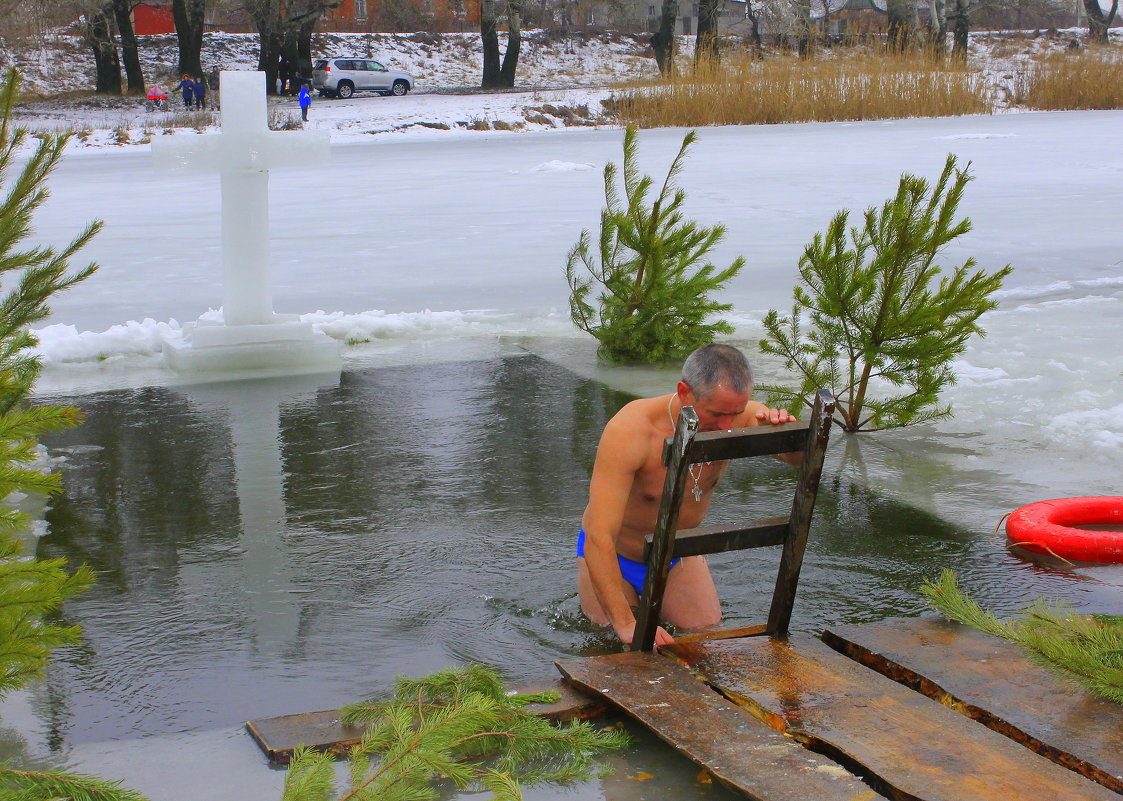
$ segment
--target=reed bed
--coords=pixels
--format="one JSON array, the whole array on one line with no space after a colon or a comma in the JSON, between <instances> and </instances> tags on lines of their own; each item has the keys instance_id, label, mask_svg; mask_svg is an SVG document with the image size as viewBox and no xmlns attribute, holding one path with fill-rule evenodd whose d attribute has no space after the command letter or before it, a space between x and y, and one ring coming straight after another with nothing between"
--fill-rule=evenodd
<instances>
[{"instance_id":1,"label":"reed bed","mask_svg":"<svg viewBox=\"0 0 1123 801\"><path fill-rule=\"evenodd\" d=\"M1021 101L1028 107L1046 110L1123 109L1123 49L1116 47L1097 47L1075 52L1054 53L1036 60L1026 75Z\"/></svg>"},{"instance_id":2,"label":"reed bed","mask_svg":"<svg viewBox=\"0 0 1123 801\"><path fill-rule=\"evenodd\" d=\"M665 81L627 86L616 97L616 111L624 122L642 127L748 124L923 117L989 113L992 109L982 76L951 61L937 60L920 55L856 53L829 58L804 59L782 56L756 61L748 55L733 54L717 64L705 65Z\"/></svg>"}]
</instances>

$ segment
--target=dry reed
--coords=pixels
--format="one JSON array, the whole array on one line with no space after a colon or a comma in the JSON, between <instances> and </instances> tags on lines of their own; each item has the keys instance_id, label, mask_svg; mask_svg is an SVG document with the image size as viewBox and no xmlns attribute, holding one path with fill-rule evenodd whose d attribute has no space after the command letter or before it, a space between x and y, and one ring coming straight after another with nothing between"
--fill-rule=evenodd
<instances>
[{"instance_id":1,"label":"dry reed","mask_svg":"<svg viewBox=\"0 0 1123 801\"><path fill-rule=\"evenodd\" d=\"M1075 52L1056 53L1038 59L1028 72L1022 100L1029 107L1046 110L1111 109L1123 108L1123 50L1117 47L1098 47Z\"/></svg>"},{"instance_id":2,"label":"dry reed","mask_svg":"<svg viewBox=\"0 0 1123 801\"><path fill-rule=\"evenodd\" d=\"M982 76L950 61L937 61L923 56L857 53L829 59L800 60L794 57L774 57L761 62L739 54L661 82L628 86L615 97L617 112L624 122L644 127L745 124L922 117L990 113L991 108Z\"/></svg>"}]
</instances>

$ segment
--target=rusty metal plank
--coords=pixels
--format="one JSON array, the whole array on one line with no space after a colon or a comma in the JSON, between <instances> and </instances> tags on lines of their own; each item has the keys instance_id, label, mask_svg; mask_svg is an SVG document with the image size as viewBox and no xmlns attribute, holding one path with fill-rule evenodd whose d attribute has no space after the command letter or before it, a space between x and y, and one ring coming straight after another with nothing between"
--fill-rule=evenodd
<instances>
[{"instance_id":1,"label":"rusty metal plank","mask_svg":"<svg viewBox=\"0 0 1123 801\"><path fill-rule=\"evenodd\" d=\"M759 638L705 642L672 647L676 655L723 693L775 728L865 775L868 782L890 798L932 801L1120 801L1119 795L1052 762L936 702L865 667L807 635L793 635L789 639Z\"/></svg>"},{"instance_id":2,"label":"rusty metal plank","mask_svg":"<svg viewBox=\"0 0 1123 801\"><path fill-rule=\"evenodd\" d=\"M672 660L647 652L628 652L608 656L563 660L556 663L563 675L587 693L598 693L653 730L662 739L707 770L722 783L756 801L876 801L883 798L838 764L810 751L771 729L716 693Z\"/></svg>"},{"instance_id":3,"label":"rusty metal plank","mask_svg":"<svg viewBox=\"0 0 1123 801\"><path fill-rule=\"evenodd\" d=\"M972 628L940 620L915 618L890 620L879 624L831 627L822 636L825 642L851 658L978 721L1042 755L1123 795L1123 707L1093 696L1044 667L1032 663L1020 647Z\"/></svg>"},{"instance_id":4,"label":"rusty metal plank","mask_svg":"<svg viewBox=\"0 0 1123 801\"><path fill-rule=\"evenodd\" d=\"M344 755L362 736L365 727L343 724L339 719L339 710L316 711L248 721L246 725L247 730L271 761L281 764L288 764L294 750L301 745L340 756ZM534 693L550 690L560 693L559 701L552 704L530 704L525 709L554 722L563 722L594 717L604 712L604 701L582 694L560 679L552 683L544 682L532 688L518 688L519 693Z\"/></svg>"}]
</instances>

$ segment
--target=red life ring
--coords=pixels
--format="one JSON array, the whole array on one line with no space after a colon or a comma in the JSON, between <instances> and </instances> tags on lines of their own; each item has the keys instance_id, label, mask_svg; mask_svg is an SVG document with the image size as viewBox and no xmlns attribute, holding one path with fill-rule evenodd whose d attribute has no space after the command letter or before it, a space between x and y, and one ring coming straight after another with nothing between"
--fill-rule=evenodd
<instances>
[{"instance_id":1,"label":"red life ring","mask_svg":"<svg viewBox=\"0 0 1123 801\"><path fill-rule=\"evenodd\" d=\"M1011 514L1006 523L1007 536L1011 544L1038 553L1050 553L1067 559L1092 562L1123 562L1123 496L1094 496L1046 500L1021 507ZM1116 530L1087 530L1074 526L1109 526Z\"/></svg>"}]
</instances>

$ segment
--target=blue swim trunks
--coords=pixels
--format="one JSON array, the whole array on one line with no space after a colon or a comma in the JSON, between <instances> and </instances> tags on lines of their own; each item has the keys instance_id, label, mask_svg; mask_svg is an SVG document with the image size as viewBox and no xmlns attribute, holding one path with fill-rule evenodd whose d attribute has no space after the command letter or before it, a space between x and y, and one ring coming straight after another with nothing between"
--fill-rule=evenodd
<instances>
[{"instance_id":1,"label":"blue swim trunks","mask_svg":"<svg viewBox=\"0 0 1123 801\"><path fill-rule=\"evenodd\" d=\"M643 587L647 574L647 567L645 563L634 561L617 554L618 561L622 576L635 590L638 595L642 595ZM576 546L576 553L578 557L584 557L584 546L586 534L583 530L579 530ZM677 558L671 561L671 569L682 559Z\"/></svg>"}]
</instances>

